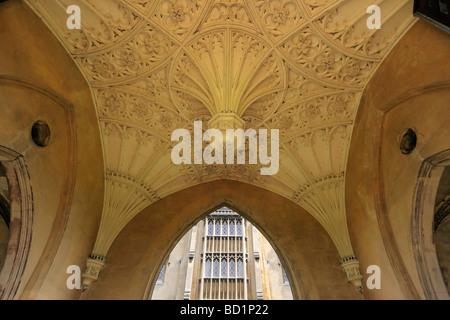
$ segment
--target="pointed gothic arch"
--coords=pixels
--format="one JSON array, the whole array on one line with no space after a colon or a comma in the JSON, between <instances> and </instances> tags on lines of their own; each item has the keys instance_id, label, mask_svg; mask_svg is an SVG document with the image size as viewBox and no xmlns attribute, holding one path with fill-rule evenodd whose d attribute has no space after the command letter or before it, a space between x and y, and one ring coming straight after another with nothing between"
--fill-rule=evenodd
<instances>
[{"instance_id":1,"label":"pointed gothic arch","mask_svg":"<svg viewBox=\"0 0 450 320\"><path fill-rule=\"evenodd\" d=\"M5 257L3 263L0 267L0 300L13 300L21 281L28 257L31 242L32 232L33 206L33 196L30 178L25 160L23 156L15 151L4 146L0 145L0 159L1 165L4 169L8 183L10 197L9 238Z\"/></svg>"},{"instance_id":2,"label":"pointed gothic arch","mask_svg":"<svg viewBox=\"0 0 450 320\"><path fill-rule=\"evenodd\" d=\"M147 299L151 294L162 264L183 235L209 213L226 203L231 208L248 220L260 230L274 248L286 270L294 299L334 299L345 296L352 300L363 298L348 282L339 262L339 254L332 240L322 226L305 210L295 203L270 191L242 182L228 180L209 182L182 190L153 203L135 216L119 234L113 243L108 253L107 262L98 281L92 284L91 288L82 294L81 299Z\"/></svg>"}]
</instances>

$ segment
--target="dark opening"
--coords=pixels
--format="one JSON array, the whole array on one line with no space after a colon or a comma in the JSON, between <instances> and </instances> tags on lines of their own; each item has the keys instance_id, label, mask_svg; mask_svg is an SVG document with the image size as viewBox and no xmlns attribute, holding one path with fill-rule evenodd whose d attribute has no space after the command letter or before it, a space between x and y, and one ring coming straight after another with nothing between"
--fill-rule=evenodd
<instances>
[{"instance_id":1,"label":"dark opening","mask_svg":"<svg viewBox=\"0 0 450 320\"><path fill-rule=\"evenodd\" d=\"M35 144L41 147L45 147L48 143L50 139L50 129L47 123L43 121L38 121L36 122L35 122L32 128L31 133L32 138Z\"/></svg>"},{"instance_id":2,"label":"dark opening","mask_svg":"<svg viewBox=\"0 0 450 320\"><path fill-rule=\"evenodd\" d=\"M436 248L436 252L437 256L443 279L449 293L450 295L450 166L447 166L442 174L436 196L435 204L434 227L434 240Z\"/></svg>"},{"instance_id":3,"label":"dark opening","mask_svg":"<svg viewBox=\"0 0 450 320\"><path fill-rule=\"evenodd\" d=\"M401 152L404 154L410 154L415 148L417 144L417 136L415 132L411 129L408 129L401 139L400 148Z\"/></svg>"},{"instance_id":4,"label":"dark opening","mask_svg":"<svg viewBox=\"0 0 450 320\"><path fill-rule=\"evenodd\" d=\"M10 211L9 190L8 181L6 175L6 171L1 162L0 165L0 270L2 265L7 251L10 231L9 232L10 224Z\"/></svg>"}]
</instances>

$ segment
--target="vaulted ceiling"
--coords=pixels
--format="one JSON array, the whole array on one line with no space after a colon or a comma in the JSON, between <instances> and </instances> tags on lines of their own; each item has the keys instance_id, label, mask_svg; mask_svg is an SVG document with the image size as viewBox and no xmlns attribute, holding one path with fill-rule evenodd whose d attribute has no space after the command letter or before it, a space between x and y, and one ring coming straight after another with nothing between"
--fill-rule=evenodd
<instances>
[{"instance_id":1,"label":"vaulted ceiling","mask_svg":"<svg viewBox=\"0 0 450 320\"><path fill-rule=\"evenodd\" d=\"M103 214L94 253L106 256L111 243L123 227L139 212L154 201L190 186L220 179L238 180L265 188L292 200L310 212L325 228L335 243L342 257L352 256L353 252L347 229L344 187L348 151L359 100L366 84L391 49L414 22L412 0L306 0L302 1L270 0L27 0L28 4L46 23L70 54L92 89L103 143L106 188ZM194 121L203 120L205 129L221 116L229 116L246 128L280 129L280 171L274 176L260 176L260 165L174 165L171 160L171 149L177 142L171 142L172 131L179 128L192 129ZM67 9L71 4L81 7L81 30L70 30L66 27ZM381 8L382 29L369 29L366 23L370 15L365 10L375 3Z\"/></svg>"}]
</instances>

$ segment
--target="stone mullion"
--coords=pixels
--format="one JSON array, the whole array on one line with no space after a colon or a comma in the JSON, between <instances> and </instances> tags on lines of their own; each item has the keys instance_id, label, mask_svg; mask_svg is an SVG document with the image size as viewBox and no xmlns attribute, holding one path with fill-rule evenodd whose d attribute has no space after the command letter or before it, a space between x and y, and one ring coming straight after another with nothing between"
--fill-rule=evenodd
<instances>
[{"instance_id":1,"label":"stone mullion","mask_svg":"<svg viewBox=\"0 0 450 320\"><path fill-rule=\"evenodd\" d=\"M221 275L222 261L222 246L223 238L224 237L220 236L219 241L219 261L218 280L218 294L220 300L221 279ZM220 231L222 235L223 229L223 220L221 219L219 220L220 226Z\"/></svg>"},{"instance_id":2,"label":"stone mullion","mask_svg":"<svg viewBox=\"0 0 450 320\"><path fill-rule=\"evenodd\" d=\"M237 283L238 285L237 276L237 219L234 220L235 226L235 235L236 235L234 240L234 251L235 261L234 270L234 274L235 282L234 280L235 286L235 299L237 299Z\"/></svg>"},{"instance_id":3,"label":"stone mullion","mask_svg":"<svg viewBox=\"0 0 450 320\"><path fill-rule=\"evenodd\" d=\"M246 254L247 250L246 245L246 236L247 236L245 223L245 219L242 219L242 242L243 248L242 246L243 254L243 272L244 280L243 278L244 284L244 300L247 300L248 296L247 289L247 263Z\"/></svg>"},{"instance_id":4,"label":"stone mullion","mask_svg":"<svg viewBox=\"0 0 450 320\"><path fill-rule=\"evenodd\" d=\"M227 300L231 299L230 298L229 296L230 286L229 281L230 283L230 274L229 270L230 262L230 233L229 228L230 230L231 219L227 219L228 224L228 228L227 247L227 272Z\"/></svg>"},{"instance_id":5,"label":"stone mullion","mask_svg":"<svg viewBox=\"0 0 450 320\"><path fill-rule=\"evenodd\" d=\"M204 280L205 276L206 256L206 249L208 238L207 240L208 227L209 223L209 219L207 218L206 218L203 239L203 249L202 256L203 262L201 274L200 294L200 299L203 300Z\"/></svg>"}]
</instances>

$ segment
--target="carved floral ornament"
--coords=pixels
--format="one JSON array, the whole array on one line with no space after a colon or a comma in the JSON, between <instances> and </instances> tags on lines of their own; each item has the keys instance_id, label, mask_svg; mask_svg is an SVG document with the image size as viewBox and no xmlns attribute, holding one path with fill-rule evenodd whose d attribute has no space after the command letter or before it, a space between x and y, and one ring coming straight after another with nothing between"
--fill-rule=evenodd
<instances>
[{"instance_id":1,"label":"carved floral ornament","mask_svg":"<svg viewBox=\"0 0 450 320\"><path fill-rule=\"evenodd\" d=\"M392 1L383 0L377 2L385 14L382 29L369 31L366 26L366 8L373 3L363 0L247 0L78 0L83 15L82 29L69 31L63 22L67 19L64 0L44 1L26 0L66 47L93 89L101 131L107 172L116 172L116 177L130 177L131 184L117 183L117 179L105 178L111 193L106 192L107 198L119 193L145 206L157 199L192 185L212 180L230 178L255 184L295 201L308 210L327 229L342 257L354 256L347 230L343 183L332 183L325 177L344 177L349 143L359 101L364 87L387 53L413 23L412 0ZM171 132L178 127L192 130L193 121L204 121L203 127L280 129L280 171L272 177L257 176L258 168L246 165L229 167L196 165L176 166L170 162ZM115 207L105 207L93 254L107 256L109 246L124 225L118 221L129 221L139 212L140 204L132 210L116 211L122 206L117 199L105 199ZM152 192L150 197L142 197L142 185ZM323 179L329 182L324 188ZM327 199L323 204L317 199Z\"/></svg>"}]
</instances>

